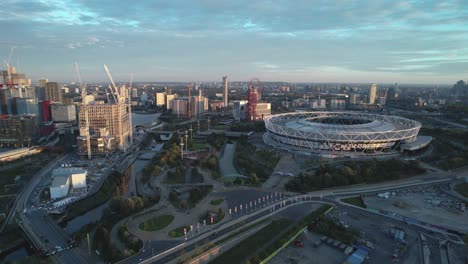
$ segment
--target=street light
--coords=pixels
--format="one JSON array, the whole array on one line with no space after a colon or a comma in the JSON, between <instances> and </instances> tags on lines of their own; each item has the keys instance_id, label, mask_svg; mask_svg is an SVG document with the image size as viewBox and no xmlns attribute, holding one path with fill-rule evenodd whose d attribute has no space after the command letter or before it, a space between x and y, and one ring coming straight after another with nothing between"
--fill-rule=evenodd
<instances>
[{"instance_id":1,"label":"street light","mask_svg":"<svg viewBox=\"0 0 468 264\"><path fill-rule=\"evenodd\" d=\"M180 143L181 149L181 160L183 160L183 148L184 144L182 139Z\"/></svg>"},{"instance_id":2,"label":"street light","mask_svg":"<svg viewBox=\"0 0 468 264\"><path fill-rule=\"evenodd\" d=\"M192 141L192 133L193 129L191 124L190 126L190 130L189 128L190 134L190 138Z\"/></svg>"},{"instance_id":3,"label":"street light","mask_svg":"<svg viewBox=\"0 0 468 264\"><path fill-rule=\"evenodd\" d=\"M208 118L208 130L210 130L210 118Z\"/></svg>"},{"instance_id":4,"label":"street light","mask_svg":"<svg viewBox=\"0 0 468 264\"><path fill-rule=\"evenodd\" d=\"M188 131L186 129L185 134L185 141L186 149L188 152L188 133L187 135Z\"/></svg>"}]
</instances>

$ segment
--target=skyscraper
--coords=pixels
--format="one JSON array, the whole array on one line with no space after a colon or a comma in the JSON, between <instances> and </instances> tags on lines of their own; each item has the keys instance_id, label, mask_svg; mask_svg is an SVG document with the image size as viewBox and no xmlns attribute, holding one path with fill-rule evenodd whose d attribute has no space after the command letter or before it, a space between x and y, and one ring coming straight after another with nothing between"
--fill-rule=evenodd
<instances>
[{"instance_id":1,"label":"skyscraper","mask_svg":"<svg viewBox=\"0 0 468 264\"><path fill-rule=\"evenodd\" d=\"M62 103L62 95L61 84L56 82L47 82L45 85L45 100L48 100L52 102L57 102Z\"/></svg>"},{"instance_id":2,"label":"skyscraper","mask_svg":"<svg viewBox=\"0 0 468 264\"><path fill-rule=\"evenodd\" d=\"M375 104L376 100L377 90L377 86L376 84L372 84L369 90L369 104Z\"/></svg>"},{"instance_id":3,"label":"skyscraper","mask_svg":"<svg viewBox=\"0 0 468 264\"><path fill-rule=\"evenodd\" d=\"M228 107L228 79L227 81L228 76L224 76L222 77L223 81L224 87L223 97L224 107Z\"/></svg>"}]
</instances>

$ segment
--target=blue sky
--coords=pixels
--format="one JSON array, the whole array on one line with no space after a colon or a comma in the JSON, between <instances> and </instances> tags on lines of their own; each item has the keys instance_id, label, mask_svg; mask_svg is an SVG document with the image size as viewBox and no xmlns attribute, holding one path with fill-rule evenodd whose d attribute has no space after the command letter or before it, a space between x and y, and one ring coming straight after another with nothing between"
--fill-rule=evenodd
<instances>
[{"instance_id":1,"label":"blue sky","mask_svg":"<svg viewBox=\"0 0 468 264\"><path fill-rule=\"evenodd\" d=\"M0 15L2 34L0 41L0 59L6 59L11 46L17 47L10 63L18 66L34 81L42 77L60 81L76 81L73 65L74 60L78 60L84 80L88 82L107 80L102 63L109 66L116 80L128 81L132 71L136 81L205 81L220 80L223 75L229 75L231 80L248 80L253 77L266 81L314 82L349 82L452 83L460 79L468 79L468 1L423 1L371 0L367 1L341 0L326 1L304 0L201 0L197 1L181 0L156 1L152 0L119 1L111 0L35 0L27 1L3 0Z\"/></svg>"}]
</instances>

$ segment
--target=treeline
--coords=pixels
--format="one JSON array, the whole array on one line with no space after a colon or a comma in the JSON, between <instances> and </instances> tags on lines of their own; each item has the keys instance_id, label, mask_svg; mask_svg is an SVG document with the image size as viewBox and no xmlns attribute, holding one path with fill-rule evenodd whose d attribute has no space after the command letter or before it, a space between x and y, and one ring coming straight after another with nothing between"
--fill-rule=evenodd
<instances>
[{"instance_id":1,"label":"treeline","mask_svg":"<svg viewBox=\"0 0 468 264\"><path fill-rule=\"evenodd\" d=\"M255 132L265 132L266 130L265 126L264 121L257 121L253 122L239 122L232 124L230 129L231 131L246 132L254 131Z\"/></svg>"},{"instance_id":2,"label":"treeline","mask_svg":"<svg viewBox=\"0 0 468 264\"><path fill-rule=\"evenodd\" d=\"M175 191L171 191L169 194L169 199L172 204L176 207L183 209L187 209L192 208L201 200L212 190L212 186L211 185L208 185L204 186L199 186L194 188L189 191L189 198L186 200L181 200L179 197L179 193Z\"/></svg>"},{"instance_id":3,"label":"treeline","mask_svg":"<svg viewBox=\"0 0 468 264\"><path fill-rule=\"evenodd\" d=\"M242 137L237 143L235 157L235 164L239 170L240 169L242 174L251 178L252 182L260 180L266 180L270 176L279 160L279 158L275 151L265 150L257 150L255 146L249 143L245 137Z\"/></svg>"},{"instance_id":4,"label":"treeline","mask_svg":"<svg viewBox=\"0 0 468 264\"><path fill-rule=\"evenodd\" d=\"M217 179L221 177L221 172L218 158L214 155L211 155L203 161L201 165L202 165L202 167L207 169L210 170L211 174L211 176L215 179Z\"/></svg>"},{"instance_id":5,"label":"treeline","mask_svg":"<svg viewBox=\"0 0 468 264\"><path fill-rule=\"evenodd\" d=\"M302 173L297 177L291 179L286 185L286 189L290 191L305 192L328 188L332 187L363 183L372 183L405 178L420 174L426 171L421 167L417 161L404 161L393 158L388 160L372 160L356 162L346 162L341 166L323 164L313 173Z\"/></svg>"},{"instance_id":6,"label":"treeline","mask_svg":"<svg viewBox=\"0 0 468 264\"><path fill-rule=\"evenodd\" d=\"M213 133L210 135L208 135L206 139L207 143L214 147L216 150L220 150L223 145L224 145L227 139L224 133L220 134Z\"/></svg>"},{"instance_id":7,"label":"treeline","mask_svg":"<svg viewBox=\"0 0 468 264\"><path fill-rule=\"evenodd\" d=\"M154 156L151 161L142 171L142 176L141 178L143 182L148 182L151 177L157 177L160 173L162 167L166 166L173 167L180 166L181 162L180 155L180 148L175 140L170 139L172 140L166 143L163 148L165 151L161 153Z\"/></svg>"},{"instance_id":8,"label":"treeline","mask_svg":"<svg viewBox=\"0 0 468 264\"><path fill-rule=\"evenodd\" d=\"M143 244L142 240L128 236L123 236L120 229L118 231L119 238L122 236L123 242L127 248L123 253L117 249L114 242L110 236L111 231L115 224L126 217L141 211L158 201L149 199L145 197L114 197L111 201L108 207L104 212L93 236L93 249L98 250L102 258L107 261L114 262L130 256L139 250Z\"/></svg>"}]
</instances>

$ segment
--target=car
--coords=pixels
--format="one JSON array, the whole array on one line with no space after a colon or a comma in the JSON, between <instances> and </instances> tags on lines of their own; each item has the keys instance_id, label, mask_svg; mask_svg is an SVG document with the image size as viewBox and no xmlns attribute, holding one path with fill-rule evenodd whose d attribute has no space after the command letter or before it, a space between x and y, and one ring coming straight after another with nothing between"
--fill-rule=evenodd
<instances>
[{"instance_id":1,"label":"car","mask_svg":"<svg viewBox=\"0 0 468 264\"><path fill-rule=\"evenodd\" d=\"M304 248L304 246L303 242L299 241L300 240L295 240L293 243L293 245L300 248Z\"/></svg>"}]
</instances>

